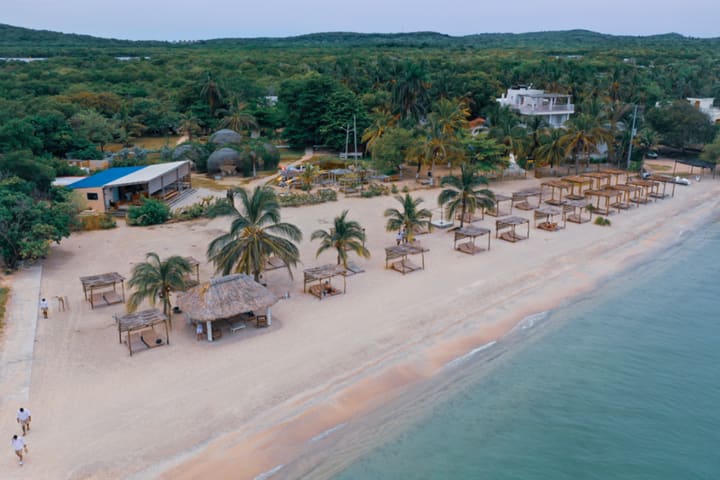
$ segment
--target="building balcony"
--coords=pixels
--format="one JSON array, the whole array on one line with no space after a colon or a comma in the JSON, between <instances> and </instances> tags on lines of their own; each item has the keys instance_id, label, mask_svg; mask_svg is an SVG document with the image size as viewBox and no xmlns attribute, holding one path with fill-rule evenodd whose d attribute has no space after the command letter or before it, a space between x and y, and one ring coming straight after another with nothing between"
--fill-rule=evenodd
<instances>
[{"instance_id":1,"label":"building balcony","mask_svg":"<svg viewBox=\"0 0 720 480\"><path fill-rule=\"evenodd\" d=\"M559 105L545 105L541 106L525 105L517 105L512 108L516 109L521 115L538 115L561 114L574 114L574 104L561 104Z\"/></svg>"}]
</instances>

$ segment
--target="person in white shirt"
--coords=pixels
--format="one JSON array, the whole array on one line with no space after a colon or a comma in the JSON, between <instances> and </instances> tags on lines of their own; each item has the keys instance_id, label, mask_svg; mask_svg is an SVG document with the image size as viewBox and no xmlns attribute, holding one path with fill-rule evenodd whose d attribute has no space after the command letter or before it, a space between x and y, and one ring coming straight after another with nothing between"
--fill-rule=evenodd
<instances>
[{"instance_id":1,"label":"person in white shirt","mask_svg":"<svg viewBox=\"0 0 720 480\"><path fill-rule=\"evenodd\" d=\"M48 314L49 304L46 298L43 297L40 302L40 308L42 312L44 318L48 319Z\"/></svg>"},{"instance_id":2,"label":"person in white shirt","mask_svg":"<svg viewBox=\"0 0 720 480\"><path fill-rule=\"evenodd\" d=\"M18 435L13 435L12 440L12 446L16 454L19 459L19 463L22 467L23 463L23 456L28 453L28 449L23 437L18 437Z\"/></svg>"},{"instance_id":3,"label":"person in white shirt","mask_svg":"<svg viewBox=\"0 0 720 480\"><path fill-rule=\"evenodd\" d=\"M30 429L31 415L30 411L25 409L22 406L17 413L17 422L22 426L23 435L26 435Z\"/></svg>"}]
</instances>

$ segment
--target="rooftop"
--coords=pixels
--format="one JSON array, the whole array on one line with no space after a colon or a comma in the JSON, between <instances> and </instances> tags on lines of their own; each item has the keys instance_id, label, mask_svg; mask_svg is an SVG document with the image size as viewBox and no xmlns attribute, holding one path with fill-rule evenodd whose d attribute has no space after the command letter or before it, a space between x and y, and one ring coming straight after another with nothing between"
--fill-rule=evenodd
<instances>
[{"instance_id":1,"label":"rooftop","mask_svg":"<svg viewBox=\"0 0 720 480\"><path fill-rule=\"evenodd\" d=\"M67 185L68 187L73 189L84 188L96 188L105 186L107 184L144 168L143 166L134 166L130 167L114 167L81 180Z\"/></svg>"}]
</instances>

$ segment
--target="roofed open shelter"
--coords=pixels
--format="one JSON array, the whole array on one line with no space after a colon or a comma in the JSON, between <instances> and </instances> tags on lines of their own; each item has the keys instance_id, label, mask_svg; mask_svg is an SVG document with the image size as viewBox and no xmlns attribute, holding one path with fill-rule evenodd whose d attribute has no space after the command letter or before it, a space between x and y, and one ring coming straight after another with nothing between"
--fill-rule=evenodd
<instances>
[{"instance_id":1,"label":"roofed open shelter","mask_svg":"<svg viewBox=\"0 0 720 480\"><path fill-rule=\"evenodd\" d=\"M168 319L163 312L157 309L150 309L139 312L135 312L126 314L119 317L115 316L118 329L119 342L122 343L122 335L125 334L130 356L134 355L132 346L133 340L132 335L139 335L140 341L148 348L169 344L169 338ZM155 326L164 325L165 338L164 342L155 329Z\"/></svg>"},{"instance_id":2,"label":"roofed open shelter","mask_svg":"<svg viewBox=\"0 0 720 480\"><path fill-rule=\"evenodd\" d=\"M508 241L512 243L529 238L530 228L530 224L529 220L522 217L515 216L511 216L496 220L496 237ZM527 224L527 232L525 236L517 233L517 226L522 225ZM500 230L508 230L501 234Z\"/></svg>"},{"instance_id":3,"label":"roofed open shelter","mask_svg":"<svg viewBox=\"0 0 720 480\"><path fill-rule=\"evenodd\" d=\"M317 267L308 268L304 270L304 280L303 291L310 293L321 300L326 297L346 293L346 269L341 265L331 264L328 264ZM343 281L343 287L342 292L331 284L331 280L338 276L342 277ZM318 282L312 286L308 289L308 284L312 284Z\"/></svg>"},{"instance_id":4,"label":"roofed open shelter","mask_svg":"<svg viewBox=\"0 0 720 480\"><path fill-rule=\"evenodd\" d=\"M125 277L116 272L80 277L84 292L85 300L90 302L92 310L98 305L110 305L125 302L124 282ZM117 284L121 284L121 295L117 291Z\"/></svg>"},{"instance_id":5,"label":"roofed open shelter","mask_svg":"<svg viewBox=\"0 0 720 480\"><path fill-rule=\"evenodd\" d=\"M275 294L246 274L233 274L212 279L192 288L177 298L177 305L192 323L205 323L208 341L213 341L213 323L219 321L233 321L239 319L251 318L256 322L256 326L265 326L271 324L271 308L279 299ZM250 312L254 312L252 316L242 316Z\"/></svg>"},{"instance_id":6,"label":"roofed open shelter","mask_svg":"<svg viewBox=\"0 0 720 480\"><path fill-rule=\"evenodd\" d=\"M466 253L473 255L478 252L485 251L482 247L477 246L475 243L476 238L485 235L487 236L487 250L490 250L490 236L491 230L486 228L478 227L469 225L454 231L454 249Z\"/></svg>"},{"instance_id":7,"label":"roofed open shelter","mask_svg":"<svg viewBox=\"0 0 720 480\"><path fill-rule=\"evenodd\" d=\"M415 241L414 243L402 244L385 248L386 254L386 268L391 268L404 274L425 268L424 253L430 251ZM407 258L411 255L420 255L422 264L420 266L414 263ZM396 261L389 265L390 260L401 259Z\"/></svg>"}]
</instances>

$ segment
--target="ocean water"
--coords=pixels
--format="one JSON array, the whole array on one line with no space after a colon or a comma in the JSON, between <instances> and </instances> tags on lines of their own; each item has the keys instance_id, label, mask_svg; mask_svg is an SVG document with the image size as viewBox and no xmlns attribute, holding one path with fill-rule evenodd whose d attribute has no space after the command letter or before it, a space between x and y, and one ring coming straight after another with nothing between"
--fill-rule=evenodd
<instances>
[{"instance_id":1,"label":"ocean water","mask_svg":"<svg viewBox=\"0 0 720 480\"><path fill-rule=\"evenodd\" d=\"M375 429L375 438L358 446L365 454L334 469L334 480L405 479L574 479L720 479L720 222L694 232L688 239L653 257L650 261L607 282L595 292L537 319L527 331L517 330L517 346L495 344L460 365L450 365L450 378L425 397L419 394L414 402L426 404L422 409L410 403L398 408L396 417L403 418L403 410L420 412ZM345 455L354 450L351 444L345 448Z\"/></svg>"}]
</instances>

